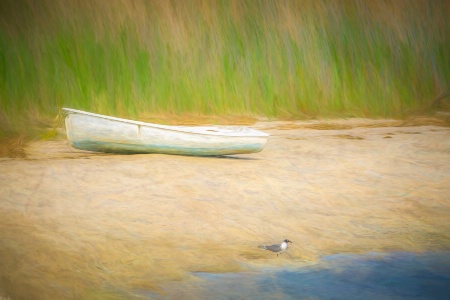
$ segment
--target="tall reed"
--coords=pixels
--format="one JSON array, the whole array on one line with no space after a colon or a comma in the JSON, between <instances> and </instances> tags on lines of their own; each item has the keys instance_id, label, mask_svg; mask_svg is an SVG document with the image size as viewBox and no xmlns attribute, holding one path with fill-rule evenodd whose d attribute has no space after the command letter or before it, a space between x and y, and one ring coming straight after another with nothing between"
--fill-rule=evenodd
<instances>
[{"instance_id":1,"label":"tall reed","mask_svg":"<svg viewBox=\"0 0 450 300\"><path fill-rule=\"evenodd\" d=\"M96 0L61 1L57 0L25 1L8 0L0 2L0 134L5 135L20 129L19 123L36 124L45 118L55 116L63 106L122 116L138 117L143 113L178 113L260 115L272 117L326 117L335 116L402 117L418 109L429 107L434 96L448 88L450 80L450 25L448 21L450 2L445 0L348 1L201 0L172 1L160 0Z\"/></svg>"}]
</instances>

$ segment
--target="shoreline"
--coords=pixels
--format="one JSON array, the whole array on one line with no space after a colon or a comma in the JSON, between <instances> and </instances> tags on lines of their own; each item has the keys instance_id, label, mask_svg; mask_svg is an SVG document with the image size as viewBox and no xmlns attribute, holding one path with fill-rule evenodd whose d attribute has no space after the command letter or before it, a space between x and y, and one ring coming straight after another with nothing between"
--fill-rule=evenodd
<instances>
[{"instance_id":1,"label":"shoreline","mask_svg":"<svg viewBox=\"0 0 450 300\"><path fill-rule=\"evenodd\" d=\"M147 289L157 291L165 283L189 278L191 272L233 272L243 270L245 265L285 267L294 261L317 261L321 256L339 253L363 253L372 252L450 250L450 198L450 128L437 126L379 127L369 123L342 120L338 129L306 129L301 122L258 122L253 127L271 134L267 147L260 153L218 158L208 158L154 154L122 155L93 153L70 148L65 140L30 143L27 149L27 158L1 158L0 237L3 244L0 250L0 289L14 296L37 295L38 299L53 295L64 297L89 297L93 291L101 291L107 286L114 286L120 290ZM261 244L279 243L286 237L295 243L279 257L256 247Z\"/></svg>"}]
</instances>

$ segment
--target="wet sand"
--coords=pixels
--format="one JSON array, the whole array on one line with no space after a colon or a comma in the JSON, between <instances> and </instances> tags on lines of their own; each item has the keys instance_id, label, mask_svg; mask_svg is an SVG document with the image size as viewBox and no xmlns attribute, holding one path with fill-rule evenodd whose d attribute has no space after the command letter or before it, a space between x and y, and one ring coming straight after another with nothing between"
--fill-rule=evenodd
<instances>
[{"instance_id":1,"label":"wet sand","mask_svg":"<svg viewBox=\"0 0 450 300\"><path fill-rule=\"evenodd\" d=\"M117 155L85 152L70 148L66 140L31 143L26 150L26 158L0 158L0 296L9 296L13 299L130 298L135 291L149 290L159 293L165 284L177 281L185 283L195 279L191 272L232 272L267 266L284 267L315 261L328 254L406 251L450 251L450 127L420 126L396 127L392 121L344 120L332 123L290 122L260 122L251 126L271 134L268 144L262 153L213 158L161 155ZM257 245L280 242L286 237L295 243L280 257L259 249Z\"/></svg>"}]
</instances>

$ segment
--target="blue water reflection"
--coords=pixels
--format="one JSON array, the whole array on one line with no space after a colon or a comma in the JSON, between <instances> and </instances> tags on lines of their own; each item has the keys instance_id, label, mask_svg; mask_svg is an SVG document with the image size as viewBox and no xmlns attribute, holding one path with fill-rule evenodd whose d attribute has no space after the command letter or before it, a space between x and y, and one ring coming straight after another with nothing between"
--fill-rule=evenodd
<instances>
[{"instance_id":1,"label":"blue water reflection","mask_svg":"<svg viewBox=\"0 0 450 300\"><path fill-rule=\"evenodd\" d=\"M187 298L220 299L409 299L450 299L450 252L446 253L426 253L422 254L404 253L357 255L334 255L326 257L322 262L316 265L286 270L268 270L254 273L236 274L212 274L202 273L196 275L205 280L183 291L178 290L177 295Z\"/></svg>"}]
</instances>

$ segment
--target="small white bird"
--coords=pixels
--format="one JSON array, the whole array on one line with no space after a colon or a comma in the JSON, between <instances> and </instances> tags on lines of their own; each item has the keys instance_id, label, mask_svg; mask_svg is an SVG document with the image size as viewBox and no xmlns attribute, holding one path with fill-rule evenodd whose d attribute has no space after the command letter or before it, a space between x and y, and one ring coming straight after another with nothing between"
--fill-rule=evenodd
<instances>
[{"instance_id":1,"label":"small white bird","mask_svg":"<svg viewBox=\"0 0 450 300\"><path fill-rule=\"evenodd\" d=\"M288 248L288 243L292 243L290 240L286 239L280 244L276 244L264 246L259 246L259 248L266 250L271 251L277 254L277 256L278 258L278 254L279 254L284 251Z\"/></svg>"}]
</instances>

